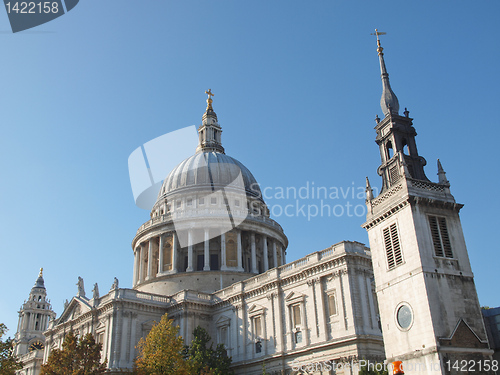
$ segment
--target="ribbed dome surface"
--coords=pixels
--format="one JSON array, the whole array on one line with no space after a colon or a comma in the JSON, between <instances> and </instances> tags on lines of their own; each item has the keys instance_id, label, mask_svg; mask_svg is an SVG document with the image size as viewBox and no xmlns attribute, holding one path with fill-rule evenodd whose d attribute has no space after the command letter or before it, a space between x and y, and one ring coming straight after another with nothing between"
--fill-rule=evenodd
<instances>
[{"instance_id":1,"label":"ribbed dome surface","mask_svg":"<svg viewBox=\"0 0 500 375\"><path fill-rule=\"evenodd\" d=\"M199 152L183 161L171 171L163 183L159 196L169 195L174 192L189 188L200 188L200 190L219 190L224 188L231 184L231 188L244 189L249 195L262 199L262 195L256 180L252 174L244 165L234 158L218 152Z\"/></svg>"}]
</instances>

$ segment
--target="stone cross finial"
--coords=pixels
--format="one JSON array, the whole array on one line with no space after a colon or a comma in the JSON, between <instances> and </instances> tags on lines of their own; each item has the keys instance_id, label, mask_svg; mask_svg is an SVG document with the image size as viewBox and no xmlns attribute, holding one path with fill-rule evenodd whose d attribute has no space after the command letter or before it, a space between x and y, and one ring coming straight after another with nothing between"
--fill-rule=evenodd
<instances>
[{"instance_id":1,"label":"stone cross finial","mask_svg":"<svg viewBox=\"0 0 500 375\"><path fill-rule=\"evenodd\" d=\"M365 190L366 196L366 200L369 201L373 200L374 196L373 195L373 189L371 187L368 177L366 177L366 186Z\"/></svg>"}]
</instances>

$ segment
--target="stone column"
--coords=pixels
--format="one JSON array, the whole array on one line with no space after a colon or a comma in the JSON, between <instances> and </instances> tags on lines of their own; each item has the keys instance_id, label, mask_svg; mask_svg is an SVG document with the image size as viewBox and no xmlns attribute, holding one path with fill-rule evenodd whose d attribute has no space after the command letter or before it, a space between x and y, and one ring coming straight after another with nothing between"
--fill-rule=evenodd
<instances>
[{"instance_id":1,"label":"stone column","mask_svg":"<svg viewBox=\"0 0 500 375\"><path fill-rule=\"evenodd\" d=\"M264 272L268 270L269 269L268 256L268 255L267 236L263 235L262 238L263 242L263 246L264 268Z\"/></svg>"},{"instance_id":2,"label":"stone column","mask_svg":"<svg viewBox=\"0 0 500 375\"><path fill-rule=\"evenodd\" d=\"M139 249L140 248L136 247L134 253L134 270L132 285L138 284L137 283L137 281L139 273L139 269L137 268L137 264L139 260Z\"/></svg>"},{"instance_id":3,"label":"stone column","mask_svg":"<svg viewBox=\"0 0 500 375\"><path fill-rule=\"evenodd\" d=\"M172 234L172 272L177 272L177 264L178 252L177 239L177 235L175 231Z\"/></svg>"},{"instance_id":4,"label":"stone column","mask_svg":"<svg viewBox=\"0 0 500 375\"><path fill-rule=\"evenodd\" d=\"M365 280L364 279L364 275L363 271L358 269L355 275L357 274L357 279L359 287L359 292L361 296L362 296L360 300L361 304L361 310L363 322L364 328L363 326L363 331L366 332L370 326L369 315L368 297Z\"/></svg>"},{"instance_id":5,"label":"stone column","mask_svg":"<svg viewBox=\"0 0 500 375\"><path fill-rule=\"evenodd\" d=\"M276 316L277 320L275 323L276 325L276 331L277 347L276 349L278 353L285 351L285 338L286 332L284 332L284 324L283 326L284 313L281 298L281 292L279 289L275 295L275 308L277 312Z\"/></svg>"},{"instance_id":6,"label":"stone column","mask_svg":"<svg viewBox=\"0 0 500 375\"><path fill-rule=\"evenodd\" d=\"M282 246L280 245L281 252L282 258L281 256L282 261L282 265L286 264L286 252L284 246Z\"/></svg>"},{"instance_id":7,"label":"stone column","mask_svg":"<svg viewBox=\"0 0 500 375\"><path fill-rule=\"evenodd\" d=\"M253 232L251 232L251 260L252 264L251 265L252 267L251 272L254 273L258 273L257 266L256 247L255 237L255 233Z\"/></svg>"},{"instance_id":8,"label":"stone column","mask_svg":"<svg viewBox=\"0 0 500 375\"><path fill-rule=\"evenodd\" d=\"M368 299L370 310L371 324L371 328L373 329L378 326L375 307L374 298L373 299L374 296L372 292L372 288L371 281L369 277L368 276L365 280L367 289Z\"/></svg>"},{"instance_id":9,"label":"stone column","mask_svg":"<svg viewBox=\"0 0 500 375\"><path fill-rule=\"evenodd\" d=\"M165 236L161 235L159 237L159 257L158 274L159 274L163 273L164 257L163 251L164 241L164 237Z\"/></svg>"},{"instance_id":10,"label":"stone column","mask_svg":"<svg viewBox=\"0 0 500 375\"><path fill-rule=\"evenodd\" d=\"M142 244L140 244L139 247L140 254L139 259L139 283L143 281L144 279L144 273L143 269L144 263L144 249Z\"/></svg>"},{"instance_id":11,"label":"stone column","mask_svg":"<svg viewBox=\"0 0 500 375\"><path fill-rule=\"evenodd\" d=\"M153 262L153 238L150 238L149 241L148 256L148 260L147 275L146 280L148 280L152 278Z\"/></svg>"},{"instance_id":12,"label":"stone column","mask_svg":"<svg viewBox=\"0 0 500 375\"><path fill-rule=\"evenodd\" d=\"M122 323L121 338L120 349L119 362L119 366L125 368L126 366L126 358L128 330L128 318L130 314L129 312L123 311L122 312Z\"/></svg>"},{"instance_id":13,"label":"stone column","mask_svg":"<svg viewBox=\"0 0 500 375\"><path fill-rule=\"evenodd\" d=\"M209 255L210 257L209 250L209 229L207 228L205 228L204 233L204 266L203 270L205 271L209 271L210 269L210 262Z\"/></svg>"},{"instance_id":14,"label":"stone column","mask_svg":"<svg viewBox=\"0 0 500 375\"><path fill-rule=\"evenodd\" d=\"M220 239L221 237L221 270L227 270L226 261L227 261L226 252L226 244L225 233L222 233Z\"/></svg>"},{"instance_id":15,"label":"stone column","mask_svg":"<svg viewBox=\"0 0 500 375\"><path fill-rule=\"evenodd\" d=\"M276 241L273 241L273 255L274 263L274 267L278 267L279 265L278 266L277 250L277 246Z\"/></svg>"},{"instance_id":16,"label":"stone column","mask_svg":"<svg viewBox=\"0 0 500 375\"><path fill-rule=\"evenodd\" d=\"M130 316L130 329L131 335L130 333L129 352L129 356L128 361L129 363L133 363L136 356L135 355L136 336L137 318L137 313L131 313Z\"/></svg>"},{"instance_id":17,"label":"stone column","mask_svg":"<svg viewBox=\"0 0 500 375\"><path fill-rule=\"evenodd\" d=\"M237 235L237 259L238 271L244 271L244 270L242 266L242 247L241 230L238 230Z\"/></svg>"},{"instance_id":18,"label":"stone column","mask_svg":"<svg viewBox=\"0 0 500 375\"><path fill-rule=\"evenodd\" d=\"M186 272L192 272L193 270L193 254L192 235L192 231L190 228L188 231L188 266L186 270Z\"/></svg>"}]
</instances>

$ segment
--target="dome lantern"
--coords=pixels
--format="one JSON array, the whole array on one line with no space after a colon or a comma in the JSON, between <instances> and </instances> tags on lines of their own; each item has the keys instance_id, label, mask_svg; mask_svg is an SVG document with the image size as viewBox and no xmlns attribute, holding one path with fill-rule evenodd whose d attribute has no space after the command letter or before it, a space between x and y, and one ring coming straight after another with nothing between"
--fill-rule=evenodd
<instances>
[{"instance_id":1,"label":"dome lantern","mask_svg":"<svg viewBox=\"0 0 500 375\"><path fill-rule=\"evenodd\" d=\"M212 96L214 96L210 89L204 92L208 95L206 112L202 115L202 125L198 128L199 138L199 144L196 150L196 153L203 152L216 152L224 154L224 148L222 147L221 136L222 130L218 122L217 116L213 109L212 105L213 101Z\"/></svg>"}]
</instances>

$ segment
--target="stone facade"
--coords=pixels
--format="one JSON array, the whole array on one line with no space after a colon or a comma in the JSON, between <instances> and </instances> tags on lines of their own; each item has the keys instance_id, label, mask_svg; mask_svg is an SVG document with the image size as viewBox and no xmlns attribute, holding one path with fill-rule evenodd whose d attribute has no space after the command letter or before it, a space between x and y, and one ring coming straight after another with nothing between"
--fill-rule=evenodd
<instances>
[{"instance_id":1,"label":"stone facade","mask_svg":"<svg viewBox=\"0 0 500 375\"><path fill-rule=\"evenodd\" d=\"M138 290L118 288L99 298L74 297L61 316L46 332L45 361L53 348L60 348L67 332L72 331L80 335L92 333L103 346L102 357L107 359L111 373L125 373L131 369L136 354L135 347L140 338L146 336L154 323L166 312L180 328L180 334L189 343L194 327L201 326L207 330L215 343L224 343L232 360L236 374L261 374L264 362L268 373L289 373L294 364L321 363L327 361L355 363L360 359L383 360L383 344L378 322L370 252L363 244L352 242L341 242L327 249L313 253L301 259L233 284L214 293L206 293L195 290L182 290L168 296L142 292Z\"/></svg>"}]
</instances>

